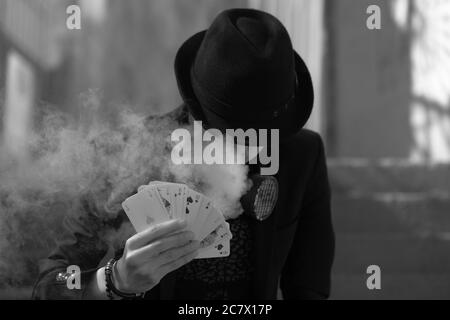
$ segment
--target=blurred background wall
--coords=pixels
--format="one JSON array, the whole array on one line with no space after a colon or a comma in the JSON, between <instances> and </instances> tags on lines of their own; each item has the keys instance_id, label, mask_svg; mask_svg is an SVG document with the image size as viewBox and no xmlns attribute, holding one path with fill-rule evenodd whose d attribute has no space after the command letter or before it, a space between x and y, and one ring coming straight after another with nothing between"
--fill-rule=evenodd
<instances>
[{"instance_id":1,"label":"blurred background wall","mask_svg":"<svg viewBox=\"0 0 450 320\"><path fill-rule=\"evenodd\" d=\"M125 104L137 112L145 114L165 112L175 108L180 102L173 72L173 61L178 47L191 35L205 28L221 10L232 7L250 7L263 9L277 16L286 25L297 51L303 56L311 70L316 92L314 112L307 126L322 133L326 143L333 194L334 219L337 236L336 262L334 267L332 299L360 298L367 299L392 298L450 298L450 34L450 2L434 0L226 0L127 0L0 0L0 137L2 144L19 158L27 158L26 141L31 131L39 126L40 106L50 104L82 121L85 108L98 107L108 117L113 117ZM82 9L82 30L68 30L65 25L67 5L78 4ZM366 288L366 268L374 263L382 269L382 290L371 291ZM373 4L381 7L381 30L369 30L366 26L368 6ZM106 103L78 103L86 92L96 92Z\"/></svg>"}]
</instances>

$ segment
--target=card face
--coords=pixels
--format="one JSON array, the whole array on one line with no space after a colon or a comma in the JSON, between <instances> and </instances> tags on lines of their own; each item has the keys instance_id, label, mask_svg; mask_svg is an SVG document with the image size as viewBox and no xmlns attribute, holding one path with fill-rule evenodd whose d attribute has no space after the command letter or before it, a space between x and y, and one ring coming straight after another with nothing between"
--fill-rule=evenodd
<instances>
[{"instance_id":1,"label":"card face","mask_svg":"<svg viewBox=\"0 0 450 320\"><path fill-rule=\"evenodd\" d=\"M199 209L197 213L194 221L192 224L192 230L196 236L196 239L200 241L204 239L212 230L202 231L202 227L205 221L208 217L210 213L212 206L212 201L208 198L204 196L202 196L200 203Z\"/></svg>"},{"instance_id":2,"label":"card face","mask_svg":"<svg viewBox=\"0 0 450 320\"><path fill-rule=\"evenodd\" d=\"M198 235L198 239L202 240L221 225L225 222L223 216L217 209L212 206L210 206L208 210L207 215L203 223L200 228L199 234Z\"/></svg>"},{"instance_id":3,"label":"card face","mask_svg":"<svg viewBox=\"0 0 450 320\"><path fill-rule=\"evenodd\" d=\"M201 250L196 258L197 259L213 258L217 258L228 257L230 254L230 242L227 238L226 240L220 241L205 249Z\"/></svg>"},{"instance_id":4,"label":"card face","mask_svg":"<svg viewBox=\"0 0 450 320\"><path fill-rule=\"evenodd\" d=\"M222 239L227 239L231 240L232 238L232 236L229 225L227 222L223 222L215 231L217 231L218 237L219 239L224 240Z\"/></svg>"},{"instance_id":5,"label":"card face","mask_svg":"<svg viewBox=\"0 0 450 320\"><path fill-rule=\"evenodd\" d=\"M159 194L160 194L166 208L170 205L170 210L169 214L172 219L182 218L180 210L182 200L182 190L185 186L180 184L170 183L164 182L154 181L149 183L149 186L157 188Z\"/></svg>"},{"instance_id":6,"label":"card face","mask_svg":"<svg viewBox=\"0 0 450 320\"><path fill-rule=\"evenodd\" d=\"M180 185L177 185L175 190L175 194L177 205L177 217L181 219L185 219L185 215L183 214L184 206L184 187Z\"/></svg>"},{"instance_id":7,"label":"card face","mask_svg":"<svg viewBox=\"0 0 450 320\"><path fill-rule=\"evenodd\" d=\"M182 186L181 190L181 194L180 209L179 207L180 212L180 216L183 220L184 219L188 220L188 216L186 214L186 200L187 190L188 188L186 186Z\"/></svg>"},{"instance_id":8,"label":"card face","mask_svg":"<svg viewBox=\"0 0 450 320\"><path fill-rule=\"evenodd\" d=\"M136 194L130 197L123 202L122 206L124 210L131 222L135 229L138 233L143 231L153 224L159 223L168 220L168 217L160 203L153 191L149 189L143 189L143 191Z\"/></svg>"},{"instance_id":9,"label":"card face","mask_svg":"<svg viewBox=\"0 0 450 320\"><path fill-rule=\"evenodd\" d=\"M196 219L196 217L199 211L201 204L202 199L202 195L199 193L191 189L187 188L186 187L185 208L184 213L188 222L189 225L192 225Z\"/></svg>"},{"instance_id":10,"label":"card face","mask_svg":"<svg viewBox=\"0 0 450 320\"><path fill-rule=\"evenodd\" d=\"M157 186L165 189L169 199L170 199L172 210L172 215L173 219L177 219L181 218L180 207L181 202L182 200L182 196L181 192L182 188L182 185L167 183L169 184L158 184Z\"/></svg>"},{"instance_id":11,"label":"card face","mask_svg":"<svg viewBox=\"0 0 450 320\"><path fill-rule=\"evenodd\" d=\"M202 248L207 248L218 242L220 242L226 240L231 240L232 238L230 230L229 232L228 222L224 222L216 228L211 232L201 241L200 246Z\"/></svg>"},{"instance_id":12,"label":"card face","mask_svg":"<svg viewBox=\"0 0 450 320\"><path fill-rule=\"evenodd\" d=\"M154 187L161 200L163 205L167 211L168 215L169 215L170 219L173 219L175 214L173 200L167 186L163 185L156 185L152 187Z\"/></svg>"},{"instance_id":13,"label":"card face","mask_svg":"<svg viewBox=\"0 0 450 320\"><path fill-rule=\"evenodd\" d=\"M147 185L143 186L138 187L138 193L142 192L146 189L153 189L153 191L159 201L161 205L161 206L165 208L167 212L167 214L171 219L171 210L172 210L170 201L168 201L167 197L163 191L161 187L157 187L156 185Z\"/></svg>"}]
</instances>

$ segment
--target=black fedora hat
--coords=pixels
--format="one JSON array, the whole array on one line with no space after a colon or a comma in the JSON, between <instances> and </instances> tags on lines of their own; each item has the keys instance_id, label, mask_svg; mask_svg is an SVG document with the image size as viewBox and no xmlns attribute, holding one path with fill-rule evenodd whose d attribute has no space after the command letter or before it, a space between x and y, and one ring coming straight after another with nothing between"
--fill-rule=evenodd
<instances>
[{"instance_id":1,"label":"black fedora hat","mask_svg":"<svg viewBox=\"0 0 450 320\"><path fill-rule=\"evenodd\" d=\"M312 80L307 66L298 54L294 51L287 31L278 19L268 13L251 9L232 9L221 12L215 19L209 29L195 34L183 44L176 55L175 64L175 72L180 93L194 119L203 122L205 128L216 128L220 130L241 128L270 129L279 129L281 139L291 136L300 130L306 123L311 113L314 99Z\"/></svg>"}]
</instances>

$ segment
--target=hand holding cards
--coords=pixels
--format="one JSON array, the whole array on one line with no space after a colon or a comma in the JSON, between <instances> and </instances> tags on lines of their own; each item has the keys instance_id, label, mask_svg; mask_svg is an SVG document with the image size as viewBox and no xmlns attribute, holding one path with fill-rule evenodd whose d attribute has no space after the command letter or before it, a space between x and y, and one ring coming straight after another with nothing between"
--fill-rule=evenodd
<instances>
[{"instance_id":1,"label":"hand holding cards","mask_svg":"<svg viewBox=\"0 0 450 320\"><path fill-rule=\"evenodd\" d=\"M200 249L197 259L206 258L228 257L230 253L230 241L232 237L228 224L221 213L214 206L211 200L205 196L189 188L185 185L165 182L151 182L150 184L139 188L138 193L130 197L123 202L122 206L134 227L138 233L144 231L151 225L169 220L178 219L187 221L187 230L193 231L196 240L200 241Z\"/></svg>"}]
</instances>

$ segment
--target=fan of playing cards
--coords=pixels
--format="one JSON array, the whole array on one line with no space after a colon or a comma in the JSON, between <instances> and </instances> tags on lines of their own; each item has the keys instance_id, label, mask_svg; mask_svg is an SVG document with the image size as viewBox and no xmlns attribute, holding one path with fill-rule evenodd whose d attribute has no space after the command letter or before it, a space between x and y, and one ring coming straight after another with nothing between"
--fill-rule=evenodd
<instances>
[{"instance_id":1,"label":"fan of playing cards","mask_svg":"<svg viewBox=\"0 0 450 320\"><path fill-rule=\"evenodd\" d=\"M230 242L232 235L228 224L225 220L221 212L214 207L212 201L205 196L189 188L183 184L179 184L163 182L151 182L149 185L141 186L136 194L126 199L122 204L124 210L137 232L141 232L153 224L162 222L173 219L182 219L187 221L187 229L193 232L200 243L200 251L196 259L224 257L229 256L230 252Z\"/></svg>"}]
</instances>

